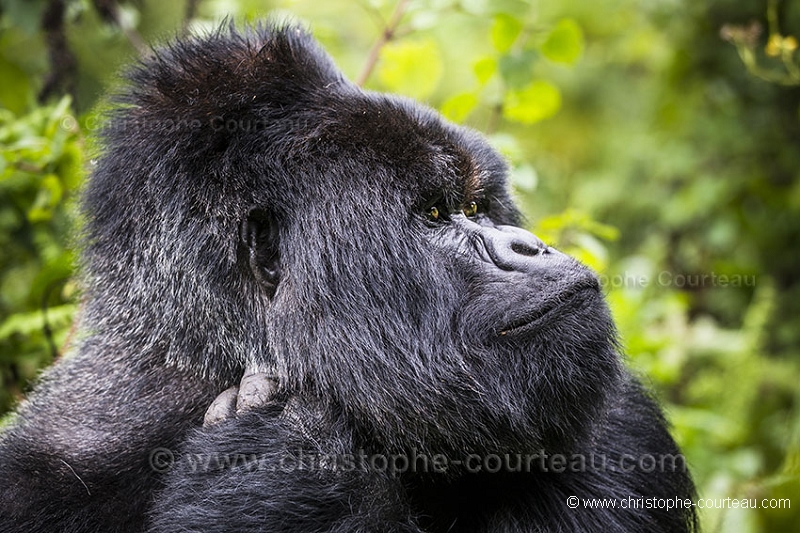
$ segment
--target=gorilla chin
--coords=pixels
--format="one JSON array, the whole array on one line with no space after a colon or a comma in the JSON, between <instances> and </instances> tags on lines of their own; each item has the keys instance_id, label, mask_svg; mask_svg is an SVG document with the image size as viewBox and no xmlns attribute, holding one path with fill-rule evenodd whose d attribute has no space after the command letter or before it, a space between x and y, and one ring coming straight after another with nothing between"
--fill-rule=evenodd
<instances>
[{"instance_id":1,"label":"gorilla chin","mask_svg":"<svg viewBox=\"0 0 800 533\"><path fill-rule=\"evenodd\" d=\"M515 453L543 450L549 453L573 453L591 440L593 433L601 426L610 403L619 395L625 376L618 354L614 326L594 274L570 258L551 249L552 256L544 259L559 265L554 268L563 274L562 282L545 298L541 299L541 282L529 273L527 282L517 284L506 292L499 290L480 296L503 304L498 313L487 316L476 311L462 317L461 334L469 348L465 356L472 375L482 388L478 396L485 409L481 414L470 413L471 420L491 420L491 434L503 436L499 439L482 439L459 443L456 448L476 450L480 453ZM464 416L463 408L453 414ZM473 436L484 434L476 431Z\"/></svg>"}]
</instances>

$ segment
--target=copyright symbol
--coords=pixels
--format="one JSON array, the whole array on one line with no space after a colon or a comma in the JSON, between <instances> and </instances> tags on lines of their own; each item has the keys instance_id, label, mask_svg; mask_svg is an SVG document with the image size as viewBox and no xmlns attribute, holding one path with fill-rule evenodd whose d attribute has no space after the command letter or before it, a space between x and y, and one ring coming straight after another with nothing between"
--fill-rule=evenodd
<instances>
[{"instance_id":1,"label":"copyright symbol","mask_svg":"<svg viewBox=\"0 0 800 533\"><path fill-rule=\"evenodd\" d=\"M173 453L170 449L164 448L157 448L152 450L149 457L149 463L152 470L156 472L161 473L168 471L174 463L175 458Z\"/></svg>"},{"instance_id":2,"label":"copyright symbol","mask_svg":"<svg viewBox=\"0 0 800 533\"><path fill-rule=\"evenodd\" d=\"M567 498L567 505L570 509L574 509L578 507L579 505L579 501L578 497L574 496L571 496Z\"/></svg>"},{"instance_id":3,"label":"copyright symbol","mask_svg":"<svg viewBox=\"0 0 800 533\"><path fill-rule=\"evenodd\" d=\"M61 125L62 129L69 131L77 131L78 128L78 124L74 117L70 116L66 116L61 119Z\"/></svg>"}]
</instances>

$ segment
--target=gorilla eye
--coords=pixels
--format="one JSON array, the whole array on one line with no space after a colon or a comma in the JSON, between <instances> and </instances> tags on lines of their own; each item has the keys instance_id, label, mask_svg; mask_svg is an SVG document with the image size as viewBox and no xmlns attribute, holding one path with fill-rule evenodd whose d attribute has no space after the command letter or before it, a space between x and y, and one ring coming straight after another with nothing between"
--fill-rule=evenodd
<instances>
[{"instance_id":1,"label":"gorilla eye","mask_svg":"<svg viewBox=\"0 0 800 533\"><path fill-rule=\"evenodd\" d=\"M474 217L478 212L478 206L476 202L471 201L462 208L463 214L468 217Z\"/></svg>"},{"instance_id":2,"label":"gorilla eye","mask_svg":"<svg viewBox=\"0 0 800 533\"><path fill-rule=\"evenodd\" d=\"M449 219L449 210L444 197L440 196L435 200L427 203L425 209L425 218L430 222L434 222L438 223Z\"/></svg>"}]
</instances>

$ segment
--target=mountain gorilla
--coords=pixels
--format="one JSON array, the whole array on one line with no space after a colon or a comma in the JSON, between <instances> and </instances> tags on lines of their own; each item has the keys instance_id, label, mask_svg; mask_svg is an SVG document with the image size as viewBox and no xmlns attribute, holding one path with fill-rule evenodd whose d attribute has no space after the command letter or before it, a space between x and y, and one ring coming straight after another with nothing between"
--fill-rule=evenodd
<instances>
[{"instance_id":1,"label":"mountain gorilla","mask_svg":"<svg viewBox=\"0 0 800 533\"><path fill-rule=\"evenodd\" d=\"M593 273L517 226L521 218L508 192L506 164L478 133L447 123L433 111L405 99L364 91L346 80L307 33L295 27L268 27L240 32L233 29L171 45L136 68L103 133L104 151L85 189L83 262L85 297L76 352L51 368L5 430L0 447L0 532L248 532L263 531L444 532L693 531L692 483L658 408L620 364L612 322ZM613 498L618 508L592 508L587 498Z\"/></svg>"}]
</instances>

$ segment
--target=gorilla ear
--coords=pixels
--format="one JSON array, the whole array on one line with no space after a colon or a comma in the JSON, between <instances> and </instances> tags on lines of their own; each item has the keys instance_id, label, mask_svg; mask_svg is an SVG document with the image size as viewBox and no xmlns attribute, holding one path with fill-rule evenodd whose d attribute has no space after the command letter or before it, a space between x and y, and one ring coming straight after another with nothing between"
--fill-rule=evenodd
<instances>
[{"instance_id":1,"label":"gorilla ear","mask_svg":"<svg viewBox=\"0 0 800 533\"><path fill-rule=\"evenodd\" d=\"M265 289L270 297L274 295L280 279L280 258L278 225L273 215L262 209L255 208L251 210L241 223L240 228L240 248L246 261L247 266L255 278Z\"/></svg>"}]
</instances>

